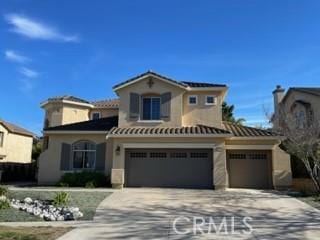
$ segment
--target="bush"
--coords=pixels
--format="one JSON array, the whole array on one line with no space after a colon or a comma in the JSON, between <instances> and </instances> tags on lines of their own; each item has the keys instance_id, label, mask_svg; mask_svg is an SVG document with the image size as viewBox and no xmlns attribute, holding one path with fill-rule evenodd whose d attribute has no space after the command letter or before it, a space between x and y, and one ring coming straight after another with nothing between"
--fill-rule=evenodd
<instances>
[{"instance_id":1,"label":"bush","mask_svg":"<svg viewBox=\"0 0 320 240\"><path fill-rule=\"evenodd\" d=\"M0 210L2 209L6 209L10 208L10 204L7 198L3 195L1 196L0 197Z\"/></svg>"},{"instance_id":2,"label":"bush","mask_svg":"<svg viewBox=\"0 0 320 240\"><path fill-rule=\"evenodd\" d=\"M85 184L85 188L95 188L96 186L94 181L90 181Z\"/></svg>"},{"instance_id":3,"label":"bush","mask_svg":"<svg viewBox=\"0 0 320 240\"><path fill-rule=\"evenodd\" d=\"M60 184L67 184L71 187L85 187L90 181L90 186L101 187L106 186L107 184L107 179L105 175L103 173L99 172L87 172L83 172L65 173L62 177L60 181Z\"/></svg>"},{"instance_id":4,"label":"bush","mask_svg":"<svg viewBox=\"0 0 320 240\"><path fill-rule=\"evenodd\" d=\"M0 186L0 196L7 196L8 192L8 188L4 186Z\"/></svg>"},{"instance_id":5,"label":"bush","mask_svg":"<svg viewBox=\"0 0 320 240\"><path fill-rule=\"evenodd\" d=\"M55 195L54 200L54 204L58 206L64 206L68 203L69 199L69 194L66 192L60 191L62 192L57 192Z\"/></svg>"}]
</instances>

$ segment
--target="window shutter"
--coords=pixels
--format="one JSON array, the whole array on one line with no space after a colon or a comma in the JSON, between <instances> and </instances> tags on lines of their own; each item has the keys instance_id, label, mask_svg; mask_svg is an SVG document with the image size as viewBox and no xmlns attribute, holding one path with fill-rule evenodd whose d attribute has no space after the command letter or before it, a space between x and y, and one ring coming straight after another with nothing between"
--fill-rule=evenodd
<instances>
[{"instance_id":1,"label":"window shutter","mask_svg":"<svg viewBox=\"0 0 320 240\"><path fill-rule=\"evenodd\" d=\"M130 101L129 105L130 117L131 120L137 120L139 117L140 111L140 95L136 93L130 93Z\"/></svg>"},{"instance_id":2,"label":"window shutter","mask_svg":"<svg viewBox=\"0 0 320 240\"><path fill-rule=\"evenodd\" d=\"M170 119L171 107L171 92L167 92L161 95L161 119L167 121L171 120Z\"/></svg>"},{"instance_id":3,"label":"window shutter","mask_svg":"<svg viewBox=\"0 0 320 240\"><path fill-rule=\"evenodd\" d=\"M70 144L62 143L61 149L60 170L62 170L66 171L71 169L71 146Z\"/></svg>"},{"instance_id":4,"label":"window shutter","mask_svg":"<svg viewBox=\"0 0 320 240\"><path fill-rule=\"evenodd\" d=\"M105 170L105 165L106 147L106 143L101 143L97 145L96 152L96 158L95 169L99 171L101 171Z\"/></svg>"}]
</instances>

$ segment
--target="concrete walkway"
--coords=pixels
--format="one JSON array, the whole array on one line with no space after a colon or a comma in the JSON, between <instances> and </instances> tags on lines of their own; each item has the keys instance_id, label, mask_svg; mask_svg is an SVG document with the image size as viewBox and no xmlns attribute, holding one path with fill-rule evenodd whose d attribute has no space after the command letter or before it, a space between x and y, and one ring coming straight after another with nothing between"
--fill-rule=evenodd
<instances>
[{"instance_id":1,"label":"concrete walkway","mask_svg":"<svg viewBox=\"0 0 320 240\"><path fill-rule=\"evenodd\" d=\"M320 239L320 211L296 199L270 191L246 190L232 190L223 191L201 190L161 189L126 189L123 191L114 193L103 201L98 208L93 223L81 224L75 229L58 239L60 240L105 239L231 239ZM250 229L248 225L244 225L244 217L248 217L247 222L252 228L252 232L248 233ZM198 217L195 224L198 228L194 229L194 217ZM213 221L217 231L221 225L220 234L215 231ZM176 232L173 226L176 219ZM234 227L231 226L234 221Z\"/></svg>"}]
</instances>

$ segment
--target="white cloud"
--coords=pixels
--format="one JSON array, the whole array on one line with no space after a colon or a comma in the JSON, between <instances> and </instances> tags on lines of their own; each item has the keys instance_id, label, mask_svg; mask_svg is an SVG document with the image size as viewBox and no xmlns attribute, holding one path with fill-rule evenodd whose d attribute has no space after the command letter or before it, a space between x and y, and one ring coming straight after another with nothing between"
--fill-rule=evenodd
<instances>
[{"instance_id":1,"label":"white cloud","mask_svg":"<svg viewBox=\"0 0 320 240\"><path fill-rule=\"evenodd\" d=\"M32 19L26 17L18 14L8 14L4 16L6 17L5 18L8 23L12 25L11 31L29 38L35 39L46 40L50 40L66 42L75 42L79 41L78 37L75 35L69 35L61 33L59 30L53 27Z\"/></svg>"},{"instance_id":2,"label":"white cloud","mask_svg":"<svg viewBox=\"0 0 320 240\"><path fill-rule=\"evenodd\" d=\"M21 85L19 89L20 89L20 91L28 95L29 94L31 93L34 88L34 85L32 81L29 80L31 79L21 79L20 81Z\"/></svg>"},{"instance_id":3,"label":"white cloud","mask_svg":"<svg viewBox=\"0 0 320 240\"><path fill-rule=\"evenodd\" d=\"M25 63L26 62L31 60L29 58L22 55L12 50L6 50L5 52L5 56L8 60L21 63Z\"/></svg>"},{"instance_id":4,"label":"white cloud","mask_svg":"<svg viewBox=\"0 0 320 240\"><path fill-rule=\"evenodd\" d=\"M22 66L19 70L19 72L25 76L26 77L30 78L34 78L38 77L39 73L29 68L23 67Z\"/></svg>"}]
</instances>

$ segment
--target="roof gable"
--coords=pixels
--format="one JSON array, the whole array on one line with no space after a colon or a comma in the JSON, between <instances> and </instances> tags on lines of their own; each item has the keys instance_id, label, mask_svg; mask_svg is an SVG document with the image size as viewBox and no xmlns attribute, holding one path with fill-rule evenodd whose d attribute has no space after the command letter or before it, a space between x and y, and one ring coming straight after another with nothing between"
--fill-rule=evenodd
<instances>
[{"instance_id":1,"label":"roof gable","mask_svg":"<svg viewBox=\"0 0 320 240\"><path fill-rule=\"evenodd\" d=\"M185 89L187 88L187 85L183 83L172 79L156 73L149 70L149 71L129 79L114 86L113 85L113 90L116 91L120 89L128 86L137 82L145 79L149 77L153 77L157 79L168 83L175 86Z\"/></svg>"},{"instance_id":2,"label":"roof gable","mask_svg":"<svg viewBox=\"0 0 320 240\"><path fill-rule=\"evenodd\" d=\"M22 135L32 137L36 137L36 134L33 133L23 128L12 123L10 123L6 121L0 119L0 124L10 132L10 133Z\"/></svg>"}]
</instances>

